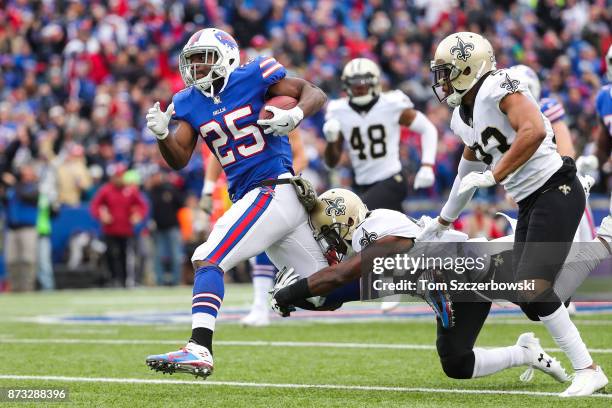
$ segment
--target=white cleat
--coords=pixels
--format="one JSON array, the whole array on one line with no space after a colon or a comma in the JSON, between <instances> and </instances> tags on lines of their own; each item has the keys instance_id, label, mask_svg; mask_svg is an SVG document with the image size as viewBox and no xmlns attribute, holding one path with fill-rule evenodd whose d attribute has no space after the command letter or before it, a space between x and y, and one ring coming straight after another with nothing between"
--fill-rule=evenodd
<instances>
[{"instance_id":1,"label":"white cleat","mask_svg":"<svg viewBox=\"0 0 612 408\"><path fill-rule=\"evenodd\" d=\"M571 397L588 396L604 388L608 383L608 379L599 365L594 369L588 368L576 371L571 385L563 392L558 396L563 397Z\"/></svg>"},{"instance_id":2,"label":"white cleat","mask_svg":"<svg viewBox=\"0 0 612 408\"><path fill-rule=\"evenodd\" d=\"M243 326L254 327L264 327L269 325L270 323L269 313L267 309L263 310L259 309L252 309L249 314L240 320L240 321Z\"/></svg>"},{"instance_id":3,"label":"white cleat","mask_svg":"<svg viewBox=\"0 0 612 408\"><path fill-rule=\"evenodd\" d=\"M392 301L390 302L382 302L380 306L382 313L388 313L397 308L400 304L400 302L398 301Z\"/></svg>"},{"instance_id":4,"label":"white cleat","mask_svg":"<svg viewBox=\"0 0 612 408\"><path fill-rule=\"evenodd\" d=\"M538 338L535 337L534 333L528 332L520 335L516 344L521 347L525 348L530 358L529 367L520 377L521 380L525 382L531 381L534 374L534 369L539 370L549 375L559 382L565 382L569 380L569 377L559 361L547 354L541 346Z\"/></svg>"}]
</instances>

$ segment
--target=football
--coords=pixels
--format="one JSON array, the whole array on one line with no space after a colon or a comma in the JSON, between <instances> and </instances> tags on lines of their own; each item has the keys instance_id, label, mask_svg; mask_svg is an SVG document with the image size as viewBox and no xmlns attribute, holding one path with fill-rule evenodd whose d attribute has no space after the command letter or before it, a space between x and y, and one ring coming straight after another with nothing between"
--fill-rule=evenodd
<instances>
[{"instance_id":1,"label":"football","mask_svg":"<svg viewBox=\"0 0 612 408\"><path fill-rule=\"evenodd\" d=\"M273 117L272 113L264 109L267 106L273 106L282 109L286 110L290 109L294 107L298 104L298 100L292 97L288 96L276 96L266 101L259 114L259 119L269 119Z\"/></svg>"}]
</instances>

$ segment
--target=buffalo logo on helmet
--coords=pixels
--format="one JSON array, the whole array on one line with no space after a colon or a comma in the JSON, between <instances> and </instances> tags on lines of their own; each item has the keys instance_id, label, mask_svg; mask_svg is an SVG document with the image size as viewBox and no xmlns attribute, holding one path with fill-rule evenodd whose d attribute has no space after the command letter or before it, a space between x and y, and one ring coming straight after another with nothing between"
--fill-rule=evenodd
<instances>
[{"instance_id":1,"label":"buffalo logo on helmet","mask_svg":"<svg viewBox=\"0 0 612 408\"><path fill-rule=\"evenodd\" d=\"M232 36L227 33L223 31L219 31L215 33L215 37L223 44L229 47L230 48L238 48L238 46L235 40Z\"/></svg>"},{"instance_id":2,"label":"buffalo logo on helmet","mask_svg":"<svg viewBox=\"0 0 612 408\"><path fill-rule=\"evenodd\" d=\"M451 48L450 51L456 58L463 61L467 61L467 60L471 55L470 51L474 51L474 44L468 42L464 42L460 37L457 37L458 41L456 45Z\"/></svg>"},{"instance_id":3,"label":"buffalo logo on helmet","mask_svg":"<svg viewBox=\"0 0 612 408\"><path fill-rule=\"evenodd\" d=\"M367 246L371 244L376 241L378 237L377 233L373 232L371 233L363 229L363 234L359 241L359 245L360 244L362 248Z\"/></svg>"},{"instance_id":4,"label":"buffalo logo on helmet","mask_svg":"<svg viewBox=\"0 0 612 408\"><path fill-rule=\"evenodd\" d=\"M518 90L518 86L520 82L519 80L512 80L506 72L506 77L504 81L500 86L501 87L512 93L516 92Z\"/></svg>"},{"instance_id":5,"label":"buffalo logo on helmet","mask_svg":"<svg viewBox=\"0 0 612 408\"><path fill-rule=\"evenodd\" d=\"M344 215L346 210L346 206L344 203L344 198L342 197L332 199L326 198L322 199L327 205L325 212L327 216L333 216Z\"/></svg>"}]
</instances>

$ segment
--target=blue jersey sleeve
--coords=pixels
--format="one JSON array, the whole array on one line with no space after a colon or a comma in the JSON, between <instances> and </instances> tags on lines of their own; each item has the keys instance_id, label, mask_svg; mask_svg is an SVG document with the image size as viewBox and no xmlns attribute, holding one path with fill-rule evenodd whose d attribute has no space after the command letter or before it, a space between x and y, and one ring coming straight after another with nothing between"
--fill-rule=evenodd
<instances>
[{"instance_id":1,"label":"blue jersey sleeve","mask_svg":"<svg viewBox=\"0 0 612 408\"><path fill-rule=\"evenodd\" d=\"M549 119L551 123L561 120L565 119L565 113L563 105L560 102L553 98L545 98L540 101L541 112Z\"/></svg>"},{"instance_id":2,"label":"blue jersey sleeve","mask_svg":"<svg viewBox=\"0 0 612 408\"><path fill-rule=\"evenodd\" d=\"M173 96L174 110L172 117L173 120L181 120L186 122L191 123L190 118L190 113L192 104L188 101L190 100L189 95L193 88L187 88L180 91Z\"/></svg>"},{"instance_id":3,"label":"blue jersey sleeve","mask_svg":"<svg viewBox=\"0 0 612 408\"><path fill-rule=\"evenodd\" d=\"M280 81L286 76L287 72L284 66L280 63L273 57L266 57L262 56L255 59L252 63L256 65L258 70L258 74L266 87L270 86Z\"/></svg>"},{"instance_id":4,"label":"blue jersey sleeve","mask_svg":"<svg viewBox=\"0 0 612 408\"><path fill-rule=\"evenodd\" d=\"M606 85L601 89L597 95L595 104L597 113L599 117L603 119L604 116L612 114L612 85Z\"/></svg>"}]
</instances>

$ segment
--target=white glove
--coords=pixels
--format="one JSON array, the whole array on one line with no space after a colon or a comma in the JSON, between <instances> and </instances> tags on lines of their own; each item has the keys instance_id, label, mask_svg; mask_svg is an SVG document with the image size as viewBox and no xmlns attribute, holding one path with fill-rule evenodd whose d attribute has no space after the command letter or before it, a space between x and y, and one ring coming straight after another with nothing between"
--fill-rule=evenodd
<instances>
[{"instance_id":1,"label":"white glove","mask_svg":"<svg viewBox=\"0 0 612 408\"><path fill-rule=\"evenodd\" d=\"M435 176L432 167L424 165L425 166L421 166L415 177L414 184L414 189L427 188L433 185L435 180Z\"/></svg>"},{"instance_id":2,"label":"white glove","mask_svg":"<svg viewBox=\"0 0 612 408\"><path fill-rule=\"evenodd\" d=\"M597 175L597 170L599 167L599 161L596 156L591 155L589 156L580 156L576 161L576 168L581 176L589 175L594 178L594 174Z\"/></svg>"},{"instance_id":3,"label":"white glove","mask_svg":"<svg viewBox=\"0 0 612 408\"><path fill-rule=\"evenodd\" d=\"M168 129L168 125L174 110L174 106L172 102L164 113L160 109L160 103L156 102L154 106L148 110L146 117L147 121L147 126L156 137L158 140L162 140L166 139L169 133Z\"/></svg>"},{"instance_id":4,"label":"white glove","mask_svg":"<svg viewBox=\"0 0 612 408\"><path fill-rule=\"evenodd\" d=\"M323 129L323 133L325 138L329 143L333 143L337 141L339 137L341 126L340 122L336 119L330 119L324 123Z\"/></svg>"},{"instance_id":5,"label":"white glove","mask_svg":"<svg viewBox=\"0 0 612 408\"><path fill-rule=\"evenodd\" d=\"M275 296L280 290L298 281L300 277L295 271L293 267L289 267L285 266L276 274L273 288L270 292L270 302L272 310L282 317L288 317L292 311L295 311L295 307L291 305L279 305L279 304Z\"/></svg>"},{"instance_id":6,"label":"white glove","mask_svg":"<svg viewBox=\"0 0 612 408\"><path fill-rule=\"evenodd\" d=\"M288 110L281 109L273 106L265 106L264 109L274 115L271 119L261 119L256 122L261 126L267 126L264 130L265 135L271 133L276 136L286 135L295 128L296 128L304 116L302 109L297 106Z\"/></svg>"},{"instance_id":7,"label":"white glove","mask_svg":"<svg viewBox=\"0 0 612 408\"><path fill-rule=\"evenodd\" d=\"M461 181L459 189L458 194L462 194L474 188L484 188L492 186L496 184L492 171L488 170L484 172L471 172L461 179Z\"/></svg>"},{"instance_id":8,"label":"white glove","mask_svg":"<svg viewBox=\"0 0 612 408\"><path fill-rule=\"evenodd\" d=\"M583 176L581 175L576 176L578 177L580 182L583 187L585 195L585 198L588 199L590 194L590 190L595 183L595 179L591 176L587 174Z\"/></svg>"},{"instance_id":9,"label":"white glove","mask_svg":"<svg viewBox=\"0 0 612 408\"><path fill-rule=\"evenodd\" d=\"M427 220L420 234L416 237L416 241L424 242L433 241L439 240L442 235L445 231L449 229L449 225L444 225L439 222L438 217Z\"/></svg>"}]
</instances>

